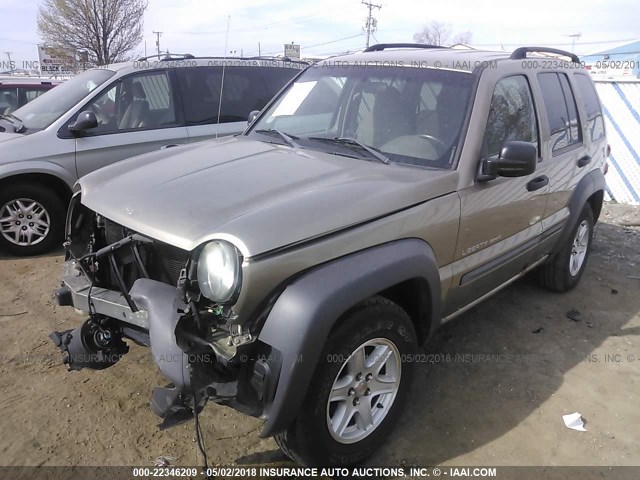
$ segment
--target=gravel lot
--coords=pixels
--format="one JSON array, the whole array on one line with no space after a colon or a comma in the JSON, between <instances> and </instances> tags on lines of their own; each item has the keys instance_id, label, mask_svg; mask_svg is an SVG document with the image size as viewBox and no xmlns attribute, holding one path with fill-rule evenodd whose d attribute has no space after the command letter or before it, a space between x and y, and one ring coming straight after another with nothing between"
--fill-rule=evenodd
<instances>
[{"instance_id":1,"label":"gravel lot","mask_svg":"<svg viewBox=\"0 0 640 480\"><path fill-rule=\"evenodd\" d=\"M640 208L607 204L601 217L589 266L578 288L567 294L553 294L540 289L529 279L521 280L442 328L423 350L425 361L419 365L412 395L400 424L371 463L378 465L640 465L640 218ZM70 309L55 306L51 293L58 283L63 254L27 259L0 256L0 465L152 465L157 457L164 456L177 466L198 463L192 422L160 433L157 418L147 406L152 387L167 383L158 375L146 349L133 346L130 353L117 365L104 371L66 372L59 353L47 337L51 331L73 328L83 319ZM280 453L273 440L257 437L261 422L222 406L208 405L201 417L210 464L290 464ZM587 433L565 428L561 415L578 411L587 419ZM578 322L566 317L570 310L579 311Z\"/></svg>"}]
</instances>

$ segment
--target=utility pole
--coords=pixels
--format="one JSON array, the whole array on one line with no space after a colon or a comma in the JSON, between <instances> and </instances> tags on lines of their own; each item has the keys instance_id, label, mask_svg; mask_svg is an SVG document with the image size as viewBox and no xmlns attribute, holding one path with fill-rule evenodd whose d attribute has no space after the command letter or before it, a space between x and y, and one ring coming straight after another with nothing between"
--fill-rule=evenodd
<instances>
[{"instance_id":1,"label":"utility pole","mask_svg":"<svg viewBox=\"0 0 640 480\"><path fill-rule=\"evenodd\" d=\"M581 33L578 33L574 34L566 35L572 38L572 53L575 53L574 50L576 40L580 40L579 39L582 35Z\"/></svg>"},{"instance_id":2,"label":"utility pole","mask_svg":"<svg viewBox=\"0 0 640 480\"><path fill-rule=\"evenodd\" d=\"M362 0L362 4L368 7L368 17L367 17L364 29L366 29L367 33L366 47L370 47L370 38L372 34L376 29L377 25L377 20L372 17L372 12L373 8L381 9L381 5L378 5Z\"/></svg>"},{"instance_id":3,"label":"utility pole","mask_svg":"<svg viewBox=\"0 0 640 480\"><path fill-rule=\"evenodd\" d=\"M261 54L261 45L259 41L258 43L258 55L260 58Z\"/></svg>"},{"instance_id":4,"label":"utility pole","mask_svg":"<svg viewBox=\"0 0 640 480\"><path fill-rule=\"evenodd\" d=\"M14 68L13 67L11 56L11 54L12 52L7 51L3 52L6 54L8 59L10 71L10 73L13 73Z\"/></svg>"},{"instance_id":5,"label":"utility pole","mask_svg":"<svg viewBox=\"0 0 640 480\"><path fill-rule=\"evenodd\" d=\"M158 57L160 54L160 36L161 36L163 32L157 31L153 31L153 35L154 33L157 37L156 44Z\"/></svg>"}]
</instances>

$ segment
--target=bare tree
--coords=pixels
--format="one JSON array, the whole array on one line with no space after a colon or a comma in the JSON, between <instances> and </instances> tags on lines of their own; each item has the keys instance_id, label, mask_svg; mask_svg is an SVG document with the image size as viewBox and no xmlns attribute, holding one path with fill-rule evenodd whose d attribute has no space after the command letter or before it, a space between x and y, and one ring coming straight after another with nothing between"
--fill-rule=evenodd
<instances>
[{"instance_id":1,"label":"bare tree","mask_svg":"<svg viewBox=\"0 0 640 480\"><path fill-rule=\"evenodd\" d=\"M143 15L147 5L147 0L44 0L39 9L38 18L38 30L42 39L46 44L57 48L88 52L88 59L91 64L104 65L128 59L128 54L141 43L143 30Z\"/></svg>"},{"instance_id":2,"label":"bare tree","mask_svg":"<svg viewBox=\"0 0 640 480\"><path fill-rule=\"evenodd\" d=\"M445 23L434 21L430 24L425 26L421 32L414 34L414 41L427 44L440 46L445 44L450 35L450 29Z\"/></svg>"},{"instance_id":3,"label":"bare tree","mask_svg":"<svg viewBox=\"0 0 640 480\"><path fill-rule=\"evenodd\" d=\"M472 37L472 33L468 31L456 34L451 41L451 30L450 25L438 21L434 21L424 27L423 30L414 34L414 41L427 44L441 46L456 44L461 43L465 44L470 42Z\"/></svg>"},{"instance_id":4,"label":"bare tree","mask_svg":"<svg viewBox=\"0 0 640 480\"><path fill-rule=\"evenodd\" d=\"M471 43L472 39L472 33L469 31L464 31L466 32L461 32L457 34L453 37L452 43L453 45L458 44L467 44Z\"/></svg>"}]
</instances>

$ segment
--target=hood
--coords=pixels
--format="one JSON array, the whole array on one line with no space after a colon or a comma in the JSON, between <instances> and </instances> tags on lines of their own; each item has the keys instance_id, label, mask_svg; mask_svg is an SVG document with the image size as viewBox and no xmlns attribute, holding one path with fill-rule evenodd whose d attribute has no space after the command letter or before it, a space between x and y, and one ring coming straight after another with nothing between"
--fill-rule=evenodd
<instances>
[{"instance_id":1,"label":"hood","mask_svg":"<svg viewBox=\"0 0 640 480\"><path fill-rule=\"evenodd\" d=\"M13 133L9 133L9 129L5 130L7 131L1 132L0 130L0 143L11 140L24 137L24 134ZM13 130L12 126L10 130Z\"/></svg>"},{"instance_id":2,"label":"hood","mask_svg":"<svg viewBox=\"0 0 640 480\"><path fill-rule=\"evenodd\" d=\"M203 242L214 238L231 240L248 257L368 221L455 190L457 179L456 171L436 171L397 165L388 165L315 151L265 143L243 136L239 136L166 149L119 162L81 178L83 204L108 218L133 230L185 250L192 250Z\"/></svg>"}]
</instances>

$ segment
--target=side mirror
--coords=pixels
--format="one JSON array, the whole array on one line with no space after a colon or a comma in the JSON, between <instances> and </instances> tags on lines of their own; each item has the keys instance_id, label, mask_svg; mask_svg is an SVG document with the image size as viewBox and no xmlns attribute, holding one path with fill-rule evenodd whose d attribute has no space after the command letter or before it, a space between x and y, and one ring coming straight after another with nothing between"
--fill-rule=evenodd
<instances>
[{"instance_id":1,"label":"side mirror","mask_svg":"<svg viewBox=\"0 0 640 480\"><path fill-rule=\"evenodd\" d=\"M508 141L504 145L498 158L491 158L482 160L478 177L478 181L486 181L495 179L499 176L506 177L520 177L530 175L535 171L537 163L537 149L535 144L529 142L517 141Z\"/></svg>"},{"instance_id":2,"label":"side mirror","mask_svg":"<svg viewBox=\"0 0 640 480\"><path fill-rule=\"evenodd\" d=\"M248 125L251 125L255 120L260 113L260 111L258 110L253 110L255 111L251 111L248 116Z\"/></svg>"},{"instance_id":3,"label":"side mirror","mask_svg":"<svg viewBox=\"0 0 640 480\"><path fill-rule=\"evenodd\" d=\"M79 114L75 122L68 126L69 131L75 133L79 133L86 130L98 127L98 122L96 117L94 113L89 111L84 111Z\"/></svg>"}]
</instances>

